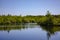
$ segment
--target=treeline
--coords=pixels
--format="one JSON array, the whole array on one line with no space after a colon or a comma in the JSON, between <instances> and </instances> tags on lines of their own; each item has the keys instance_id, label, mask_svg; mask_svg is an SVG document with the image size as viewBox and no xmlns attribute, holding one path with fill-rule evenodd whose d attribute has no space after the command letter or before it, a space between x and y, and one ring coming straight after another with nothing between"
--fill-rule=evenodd
<instances>
[{"instance_id":1,"label":"treeline","mask_svg":"<svg viewBox=\"0 0 60 40\"><path fill-rule=\"evenodd\" d=\"M40 17L43 17L41 16L7 16L3 15L5 16L0 16L0 25L9 24L14 24L27 23L35 23L40 21Z\"/></svg>"},{"instance_id":2,"label":"treeline","mask_svg":"<svg viewBox=\"0 0 60 40\"><path fill-rule=\"evenodd\" d=\"M13 16L9 15L5 16L6 15L0 15L0 25L1 25L14 24L27 23L36 23L46 25L46 24L49 25L49 24L53 25L51 24L56 25L60 25L60 15L51 15L49 11L46 12L48 13L44 16L45 15L41 16L42 15L38 16L33 16L29 15L25 16Z\"/></svg>"},{"instance_id":3,"label":"treeline","mask_svg":"<svg viewBox=\"0 0 60 40\"><path fill-rule=\"evenodd\" d=\"M47 13L43 18L43 20L42 18L40 22L38 22L38 24L42 25L51 26L49 25L56 26L60 26L60 15L51 15L51 14L48 10ZM44 17L45 17L45 18L44 19ZM41 23L41 21L42 21L42 22Z\"/></svg>"}]
</instances>

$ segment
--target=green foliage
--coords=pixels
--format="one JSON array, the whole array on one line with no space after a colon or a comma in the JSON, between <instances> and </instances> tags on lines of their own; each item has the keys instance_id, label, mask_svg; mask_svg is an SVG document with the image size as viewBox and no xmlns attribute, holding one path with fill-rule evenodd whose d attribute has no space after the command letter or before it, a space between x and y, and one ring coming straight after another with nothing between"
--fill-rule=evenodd
<instances>
[{"instance_id":1,"label":"green foliage","mask_svg":"<svg viewBox=\"0 0 60 40\"><path fill-rule=\"evenodd\" d=\"M52 14L48 11L47 10L47 15L45 16L40 20L39 24L44 25L60 25L60 16L56 15L50 15Z\"/></svg>"},{"instance_id":2,"label":"green foliage","mask_svg":"<svg viewBox=\"0 0 60 40\"><path fill-rule=\"evenodd\" d=\"M29 15L25 16L13 16L9 14L7 16L3 15L0 16L0 25L4 25L7 24L5 25L10 24L14 24L27 23L36 23L44 25L60 25L60 15L51 15L51 14L48 10L46 16L41 16L43 15L37 16L33 16Z\"/></svg>"}]
</instances>

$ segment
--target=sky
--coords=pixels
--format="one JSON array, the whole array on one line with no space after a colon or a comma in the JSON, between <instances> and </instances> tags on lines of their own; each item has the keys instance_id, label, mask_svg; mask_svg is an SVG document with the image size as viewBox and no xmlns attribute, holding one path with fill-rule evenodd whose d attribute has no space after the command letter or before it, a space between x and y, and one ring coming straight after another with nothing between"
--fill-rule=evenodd
<instances>
[{"instance_id":1,"label":"sky","mask_svg":"<svg viewBox=\"0 0 60 40\"><path fill-rule=\"evenodd\" d=\"M46 12L49 10L51 14L57 15L58 14L59 16L60 12L60 0L0 0L0 15L5 15L9 14L14 15L46 15Z\"/></svg>"}]
</instances>

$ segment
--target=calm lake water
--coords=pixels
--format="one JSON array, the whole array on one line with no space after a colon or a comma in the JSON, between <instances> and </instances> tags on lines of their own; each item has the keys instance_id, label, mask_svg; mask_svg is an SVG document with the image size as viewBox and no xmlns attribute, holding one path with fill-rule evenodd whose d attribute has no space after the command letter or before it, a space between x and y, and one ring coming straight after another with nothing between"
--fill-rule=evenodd
<instances>
[{"instance_id":1,"label":"calm lake water","mask_svg":"<svg viewBox=\"0 0 60 40\"><path fill-rule=\"evenodd\" d=\"M18 25L4 25L6 26L2 25L0 27L0 40L60 40L60 27L56 26L58 27L51 27L53 26L49 27L43 27L39 25L30 23L26 24L22 24Z\"/></svg>"}]
</instances>

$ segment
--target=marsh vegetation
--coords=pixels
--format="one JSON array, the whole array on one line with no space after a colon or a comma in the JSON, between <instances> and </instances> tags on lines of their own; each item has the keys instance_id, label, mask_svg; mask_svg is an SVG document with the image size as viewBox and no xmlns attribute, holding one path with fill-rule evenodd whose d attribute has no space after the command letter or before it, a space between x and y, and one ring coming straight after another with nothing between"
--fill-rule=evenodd
<instances>
[{"instance_id":1,"label":"marsh vegetation","mask_svg":"<svg viewBox=\"0 0 60 40\"><path fill-rule=\"evenodd\" d=\"M21 16L14 16L7 14L9 15L0 15L0 25L9 25L15 24L19 24L23 23L21 24L28 23L36 23L42 25L60 25L60 15L51 15L51 14L48 10L46 15L43 15L34 16L30 15L24 16L19 15Z\"/></svg>"}]
</instances>

